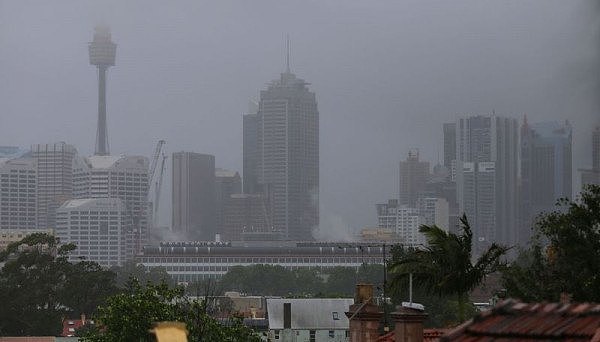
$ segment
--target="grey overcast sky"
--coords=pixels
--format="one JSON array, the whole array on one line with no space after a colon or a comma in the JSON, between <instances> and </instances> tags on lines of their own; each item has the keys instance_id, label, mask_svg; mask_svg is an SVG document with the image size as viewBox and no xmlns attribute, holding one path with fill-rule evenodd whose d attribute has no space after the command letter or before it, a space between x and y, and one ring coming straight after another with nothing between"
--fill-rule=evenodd
<instances>
[{"instance_id":1,"label":"grey overcast sky","mask_svg":"<svg viewBox=\"0 0 600 342\"><path fill-rule=\"evenodd\" d=\"M420 149L422 158L434 163L442 157L442 123L463 114L495 113L521 118L525 112L531 121L570 119L574 126L575 168L590 166L590 134L593 126L600 124L600 11L597 0L437 0L396 0L388 1L328 0L286 1L276 0L234 1L54 1L0 0L0 145L28 146L32 143L58 141L73 143L83 155L92 153L96 129L97 83L95 70L88 62L87 42L91 40L95 24L108 24L118 45L116 66L110 70L108 84L108 123L112 154L122 153L150 155L157 139L166 139L168 151L188 150L216 155L217 166L242 171L242 114L266 83L284 69L284 36L289 32L292 42L292 71L309 82L318 99L321 119L321 226L325 238L338 237L376 222L374 204L397 196L398 163L411 147ZM163 199L167 206L171 189L165 189ZM168 221L168 210L161 218Z\"/></svg>"}]
</instances>

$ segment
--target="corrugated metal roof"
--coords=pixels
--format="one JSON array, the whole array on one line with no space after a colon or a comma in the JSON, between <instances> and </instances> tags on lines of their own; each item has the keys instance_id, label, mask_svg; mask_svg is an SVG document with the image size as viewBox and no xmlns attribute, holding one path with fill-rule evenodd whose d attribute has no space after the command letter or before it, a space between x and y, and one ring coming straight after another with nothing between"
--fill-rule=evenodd
<instances>
[{"instance_id":1,"label":"corrugated metal roof","mask_svg":"<svg viewBox=\"0 0 600 342\"><path fill-rule=\"evenodd\" d=\"M482 313L449 333L440 340L445 341L497 341L504 340L508 341L547 340L576 341L591 341L594 336L600 333L600 304L581 303L577 304L543 303L525 304L513 300L509 300L500 304L491 310Z\"/></svg>"},{"instance_id":2,"label":"corrugated metal roof","mask_svg":"<svg viewBox=\"0 0 600 342\"><path fill-rule=\"evenodd\" d=\"M267 310L269 322L269 329L274 329L279 330L283 329L283 307L284 303L291 303L291 329L304 330L324 330L345 329L349 329L349 321L344 313L348 310L350 305L354 304L354 299L343 298L327 299L283 299L278 298L274 299L267 299Z\"/></svg>"}]
</instances>

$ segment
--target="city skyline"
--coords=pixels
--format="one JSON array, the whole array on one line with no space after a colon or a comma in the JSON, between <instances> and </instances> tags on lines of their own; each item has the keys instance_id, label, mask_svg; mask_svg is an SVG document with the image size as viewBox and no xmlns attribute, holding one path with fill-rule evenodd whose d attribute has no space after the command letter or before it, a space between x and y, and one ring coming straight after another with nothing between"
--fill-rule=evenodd
<instances>
[{"instance_id":1,"label":"city skyline","mask_svg":"<svg viewBox=\"0 0 600 342\"><path fill-rule=\"evenodd\" d=\"M466 77L478 87L464 86L439 99L440 105L424 104L450 88L443 78L457 79L455 75L439 68L425 72L431 63L418 64L414 58L419 52L430 52L447 47L433 35L430 49L416 48L399 56L401 40L394 47L377 40L367 44L365 35L380 31L367 31L358 37L358 42L380 54L387 45L390 53L384 60L371 53L358 53L356 57L342 58L352 44L344 34L339 45L324 46L313 32L299 29L300 20L293 19L289 30L294 44L294 70L313 83L311 87L318 93L322 124L322 178L321 201L324 227L333 232L338 224L356 230L373 221L372 203L394 196L397 163L409 148L419 148L423 159L435 164L437 154L441 154L442 123L453 120L460 113L477 114L488 113L493 109L504 115L520 118L525 111L533 122L549 119L561 121L571 116L574 132L574 168L589 168L589 132L598 120L595 100L586 102L571 93L560 96L562 88L548 88L541 69L528 65L545 51L543 43L556 47L566 45L581 53L581 40L570 42L550 38L553 32L561 31L566 38L585 28L571 22L557 22L544 33L538 31L540 23L531 21L523 29L531 29L531 37L515 37L512 31L495 31L493 25L485 25L473 44L459 36L454 38L472 51L482 48L484 55L488 52L484 39L490 36L500 44L514 43L511 54L498 57L507 60L518 57L523 63L510 64L514 70L479 64L472 67L486 75L504 70L512 77L496 79L488 85L471 73ZM244 53L243 63L229 55L241 56L236 49L256 51L247 44L224 48L206 37L216 51L202 49L182 50L175 44L157 51L139 28L131 29L122 16L107 16L115 41L119 42L118 72L111 73L109 90L109 128L113 153L149 155L155 139L166 138L170 151L185 150L215 154L218 167L242 171L241 126L239 118L249 98L256 97L257 85L283 69L283 32L265 32L276 22L270 19L256 29L271 43L259 53ZM67 34L51 24L45 31L35 30L27 38L4 31L2 38L17 50L7 50L1 59L10 68L1 71L10 77L15 69L24 77L22 81L3 86L0 131L4 145L28 146L33 143L64 141L76 146L82 155L93 154L90 137L95 133L96 81L86 60L86 46L95 23L102 16L82 5L73 9L85 15L62 28L74 32ZM54 68L30 77L45 64L32 52L17 61L11 58L19 51L28 51L48 35L60 50L53 48L43 58L53 62ZM561 49L556 56L540 59L552 75L559 75L570 65L581 61ZM586 4L561 4L555 2L540 10L550 16L566 9L585 22ZM29 100L18 103L12 99L25 85L44 100L38 104ZM166 21L159 20L159 30L148 28L162 42L167 42L170 34L182 34L181 26L163 32ZM463 70L457 58L462 56L452 49L446 67L450 70ZM437 27L453 26L466 36L472 33L469 28L453 22L436 22ZM433 87L426 96L396 96L411 90L422 90L425 85ZM349 19L364 9L349 5L339 8ZM531 83L521 84L515 74L530 69ZM207 70L207 66L220 65L215 56L222 56L229 69L218 67L216 71ZM535 9L521 4L522 16L512 20L518 23ZM131 129L133 121L145 122L143 136ZM413 11L430 14L440 20L426 5L414 5ZM191 18L177 11L169 13L188 25ZM45 78L60 79L60 86L49 90ZM385 28L392 24L391 17L383 17L375 28ZM536 41L539 50L523 53L523 47ZM201 51L207 57L199 59L198 68L189 63ZM63 89L76 89L69 92L73 102L66 102L61 93ZM373 6L365 15L381 14L382 6ZM164 112L172 112L172 121L166 122L158 119ZM314 56L319 47L334 61ZM19 120L30 120L26 131L19 129ZM166 52L171 48L184 52L177 58ZM371 151L393 156L380 161ZM508 90L506 80L512 78L515 89L514 93ZM396 58L407 56L396 64L387 62L387 57ZM66 15L67 9L58 5L55 9L60 15ZM232 128L231 133L216 136L209 131L220 132ZM244 36L235 26L229 36ZM13 19L2 16L2 22L16 24ZM425 112L430 112L429 120L418 119ZM419 28L418 24L403 24L412 30ZM337 33L341 32L337 25L327 26ZM4 4L8 14L15 4ZM256 9L250 9L249 18L256 17ZM38 13L38 19L45 23L48 18ZM580 179L574 171L575 190ZM133 23L140 23L141 17L132 16ZM322 5L329 16L334 15L326 5ZM525 93L530 100L517 96L518 92ZM46 123L45 117L51 113L54 119ZM587 107L573 106L576 102L586 103ZM192 135L186 126L200 131ZM332 32L325 31L325 38L332 38ZM440 84L431 84L421 80L434 80ZM142 81L144 85L143 98L139 88ZM226 105L221 92L228 93ZM382 80L381 86L372 81L378 78ZM312 18L307 9L298 9ZM400 27L389 34L399 35ZM56 65L58 59L70 62ZM49 95L39 90L44 85ZM180 113L195 113L187 118ZM132 14L127 6L123 13ZM390 76L382 76L381 69ZM42 103L44 110L36 110ZM169 215L161 215L166 222Z\"/></svg>"}]
</instances>

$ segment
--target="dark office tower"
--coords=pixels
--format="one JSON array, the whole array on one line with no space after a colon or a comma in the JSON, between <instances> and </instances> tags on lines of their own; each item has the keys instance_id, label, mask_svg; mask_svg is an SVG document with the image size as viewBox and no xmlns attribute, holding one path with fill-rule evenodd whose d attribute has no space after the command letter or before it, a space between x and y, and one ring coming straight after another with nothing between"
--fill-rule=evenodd
<instances>
[{"instance_id":1,"label":"dark office tower","mask_svg":"<svg viewBox=\"0 0 600 342\"><path fill-rule=\"evenodd\" d=\"M243 192L247 194L254 194L259 192L257 168L258 168L258 117L256 113L252 114L245 114L243 117Z\"/></svg>"},{"instance_id":2,"label":"dark office tower","mask_svg":"<svg viewBox=\"0 0 600 342\"><path fill-rule=\"evenodd\" d=\"M415 151L409 151L407 159L399 163L399 201L400 205L406 205L412 208L416 208L416 204L420 193L425 190L425 186L430 176L430 167L429 162L425 162L419 161L419 153L416 149Z\"/></svg>"},{"instance_id":3,"label":"dark office tower","mask_svg":"<svg viewBox=\"0 0 600 342\"><path fill-rule=\"evenodd\" d=\"M592 134L592 151L593 169L599 171L600 173L600 126L598 126Z\"/></svg>"},{"instance_id":4,"label":"dark office tower","mask_svg":"<svg viewBox=\"0 0 600 342\"><path fill-rule=\"evenodd\" d=\"M215 157L211 155L201 154L190 152L178 152L173 154L172 159L173 172L172 183L172 231L187 239L213 241L216 233L215 204Z\"/></svg>"},{"instance_id":5,"label":"dark office tower","mask_svg":"<svg viewBox=\"0 0 600 342\"><path fill-rule=\"evenodd\" d=\"M535 124L528 124L526 117L521 127L521 183L520 214L521 228L519 236L519 243L523 244L527 243L531 236L531 231L535 218L542 212L548 212L556 209L555 204L558 198L572 198L572 128L569 123L547 122Z\"/></svg>"},{"instance_id":6,"label":"dark office tower","mask_svg":"<svg viewBox=\"0 0 600 342\"><path fill-rule=\"evenodd\" d=\"M593 131L592 136L592 169L581 169L581 182L582 186L590 184L600 185L600 126Z\"/></svg>"},{"instance_id":7,"label":"dark office tower","mask_svg":"<svg viewBox=\"0 0 600 342\"><path fill-rule=\"evenodd\" d=\"M282 231L287 239L296 240L312 240L312 230L319 225L319 115L315 94L308 89L307 83L290 72L288 67L286 72L282 73L279 79L271 82L266 90L261 91L257 116L258 130L258 181L263 188L268 187L272 195L273 213L273 230Z\"/></svg>"},{"instance_id":8,"label":"dark office tower","mask_svg":"<svg viewBox=\"0 0 600 342\"><path fill-rule=\"evenodd\" d=\"M37 166L37 182L38 186L37 197L38 208L37 212L38 216L38 220L37 225L38 229L54 229L56 226L56 209L62 205L66 201L71 199L73 194L73 161L77 154L76 148L63 142L51 144L36 144L31 147L32 156L36 162Z\"/></svg>"},{"instance_id":9,"label":"dark office tower","mask_svg":"<svg viewBox=\"0 0 600 342\"><path fill-rule=\"evenodd\" d=\"M224 212L227 203L233 194L240 194L242 190L242 183L239 172L222 169L216 169L215 174L215 196L217 232L223 234Z\"/></svg>"},{"instance_id":10,"label":"dark office tower","mask_svg":"<svg viewBox=\"0 0 600 342\"><path fill-rule=\"evenodd\" d=\"M444 165L448 170L452 170L452 161L456 159L456 123L444 123L443 126L444 150Z\"/></svg>"},{"instance_id":11,"label":"dark office tower","mask_svg":"<svg viewBox=\"0 0 600 342\"><path fill-rule=\"evenodd\" d=\"M466 213L474 232L475 253L480 253L485 247L493 242L499 242L509 246L515 245L518 237L517 210L518 134L517 121L512 118L506 118L493 115L489 116L472 116L459 119L456 124L457 144L457 159L456 166L457 196L459 204L459 213ZM488 195L494 194L493 198Z\"/></svg>"},{"instance_id":12,"label":"dark office tower","mask_svg":"<svg viewBox=\"0 0 600 342\"><path fill-rule=\"evenodd\" d=\"M99 96L98 101L98 114L97 131L95 151L95 155L109 155L109 149L106 116L106 72L109 67L115 65L116 45L111 40L110 30L106 27L96 27L95 30L93 41L89 43L89 54L90 64L96 66L98 70L98 91Z\"/></svg>"}]
</instances>

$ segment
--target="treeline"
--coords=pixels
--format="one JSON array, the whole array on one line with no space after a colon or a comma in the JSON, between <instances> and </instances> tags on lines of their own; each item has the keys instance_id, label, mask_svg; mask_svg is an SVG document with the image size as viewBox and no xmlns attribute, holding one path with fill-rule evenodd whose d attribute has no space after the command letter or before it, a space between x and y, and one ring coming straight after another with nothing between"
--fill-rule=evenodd
<instances>
[{"instance_id":1,"label":"treeline","mask_svg":"<svg viewBox=\"0 0 600 342\"><path fill-rule=\"evenodd\" d=\"M293 270L289 270L281 266L259 264L251 266L234 266L220 280L212 281L212 287L218 290L218 294L222 294L227 291L236 291L250 295L297 297L353 297L356 283L367 282L375 284L381 287L383 283L383 265L363 264L360 268L346 267L336 267L320 270L312 268L304 268ZM188 286L188 293L193 295L201 292L207 288L207 280Z\"/></svg>"},{"instance_id":2,"label":"treeline","mask_svg":"<svg viewBox=\"0 0 600 342\"><path fill-rule=\"evenodd\" d=\"M586 187L576 200L562 199L558 201L556 210L540 215L532 229L534 234L529 246L518 251L518 257L514 260L506 261L506 252L513 247L493 244L476 258L472 253L473 233L466 217L461 218L462 230L459 234L449 233L435 226L423 226L419 229L427 238L428 245L425 249L394 248L390 265L391 283L390 288L396 297L408 287L408 280L412 278L418 291L426 296L435 296L458 309L458 323L470 317L474 312L468 297L471 291L482 284L489 275L494 274L501 276L501 285L496 294L499 300L505 297L515 298L527 302L557 302L566 297L576 302L600 302L600 186L591 185Z\"/></svg>"}]
</instances>

